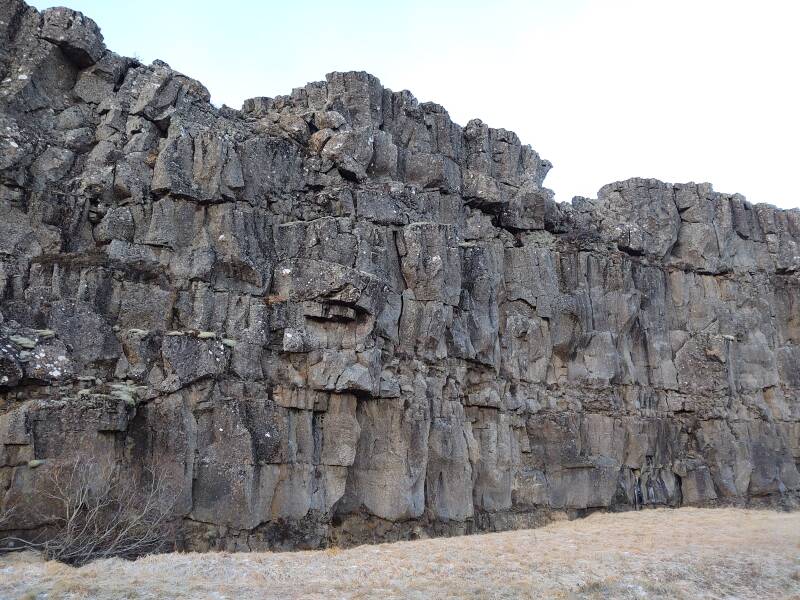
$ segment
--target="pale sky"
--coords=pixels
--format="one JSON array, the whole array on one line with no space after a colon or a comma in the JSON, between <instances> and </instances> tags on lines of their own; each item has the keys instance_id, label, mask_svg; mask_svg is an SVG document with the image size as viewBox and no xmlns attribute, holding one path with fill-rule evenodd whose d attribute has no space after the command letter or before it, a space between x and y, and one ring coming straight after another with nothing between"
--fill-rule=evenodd
<instances>
[{"instance_id":1,"label":"pale sky","mask_svg":"<svg viewBox=\"0 0 800 600\"><path fill-rule=\"evenodd\" d=\"M800 3L793 0L480 0L394 0L285 0L280 2L249 0L62 0L99 23L109 49L148 62L158 58L206 85L214 102L239 108L246 97L283 95L334 70L367 70L396 92L407 88L421 101L437 101L459 125L476 116L494 127L509 128L555 165L545 182L562 202L576 195L593 197L603 184L631 177L652 177L671 182L712 182L717 191L743 193L751 202L766 202L787 208L800 206L800 32ZM53 3L39 0L30 3L44 9Z\"/></svg>"}]
</instances>

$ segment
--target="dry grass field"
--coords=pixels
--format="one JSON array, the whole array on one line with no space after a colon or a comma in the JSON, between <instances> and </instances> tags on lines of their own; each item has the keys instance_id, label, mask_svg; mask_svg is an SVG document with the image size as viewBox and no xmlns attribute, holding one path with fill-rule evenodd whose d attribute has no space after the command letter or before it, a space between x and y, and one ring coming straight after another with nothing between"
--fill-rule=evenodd
<instances>
[{"instance_id":1,"label":"dry grass field","mask_svg":"<svg viewBox=\"0 0 800 600\"><path fill-rule=\"evenodd\" d=\"M596 514L582 520L557 522L539 529L311 552L231 554L171 554L152 556L133 562L106 559L77 569L57 563L41 561L29 554L0 557L0 598L50 599L117 598L257 599L428 598L704 598L735 599L800 598L800 514L732 509L686 509L652 510L619 514Z\"/></svg>"}]
</instances>

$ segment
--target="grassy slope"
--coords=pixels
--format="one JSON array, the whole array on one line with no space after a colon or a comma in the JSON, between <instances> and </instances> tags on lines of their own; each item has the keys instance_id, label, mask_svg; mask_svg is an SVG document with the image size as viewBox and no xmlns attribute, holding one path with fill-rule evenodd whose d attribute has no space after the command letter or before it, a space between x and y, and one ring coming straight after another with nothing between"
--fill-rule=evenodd
<instances>
[{"instance_id":1,"label":"grassy slope","mask_svg":"<svg viewBox=\"0 0 800 600\"><path fill-rule=\"evenodd\" d=\"M282 598L574 598L800 598L800 514L732 509L685 509L655 510L617 514L597 514L581 520L557 522L540 529L313 552L232 554L171 554L148 557L135 562L105 560L77 569L23 555L0 557L0 598Z\"/></svg>"}]
</instances>

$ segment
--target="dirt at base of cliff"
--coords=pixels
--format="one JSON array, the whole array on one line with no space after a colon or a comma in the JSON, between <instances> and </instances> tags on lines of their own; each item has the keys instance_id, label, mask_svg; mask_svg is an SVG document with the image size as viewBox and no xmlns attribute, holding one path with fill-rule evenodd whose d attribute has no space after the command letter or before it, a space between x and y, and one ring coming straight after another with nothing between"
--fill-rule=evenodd
<instances>
[{"instance_id":1,"label":"dirt at base of cliff","mask_svg":"<svg viewBox=\"0 0 800 600\"><path fill-rule=\"evenodd\" d=\"M348 550L272 553L176 553L152 556L131 563L117 559L100 561L79 569L39 560L32 554L0 556L0 597L29 598L262 598L763 598L800 598L800 514L762 510L680 508L596 515L573 521L559 521L539 529L358 547Z\"/></svg>"}]
</instances>

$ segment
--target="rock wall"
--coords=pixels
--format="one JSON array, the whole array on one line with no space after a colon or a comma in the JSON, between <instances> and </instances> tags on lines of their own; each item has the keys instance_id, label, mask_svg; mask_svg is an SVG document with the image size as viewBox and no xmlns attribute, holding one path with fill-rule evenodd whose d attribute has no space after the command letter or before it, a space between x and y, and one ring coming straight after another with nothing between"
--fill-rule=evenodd
<instances>
[{"instance_id":1,"label":"rock wall","mask_svg":"<svg viewBox=\"0 0 800 600\"><path fill-rule=\"evenodd\" d=\"M526 526L563 512L575 516L589 510L727 503L793 504L800 484L800 211L748 204L742 196L717 193L707 184L669 184L641 178L610 184L592 198L557 205L542 184L550 165L513 133L473 120L461 128L441 106L386 89L368 73L335 73L281 97L251 99L239 110L211 106L206 88L160 61L147 66L107 50L95 22L68 9L34 10L19 0L1 0L0 16L0 509L16 508L6 529L34 532L47 523L47 501L35 491L51 470L78 457L109 457L133 473L152 467L168 473L178 500L183 545L192 548L293 548Z\"/></svg>"}]
</instances>

